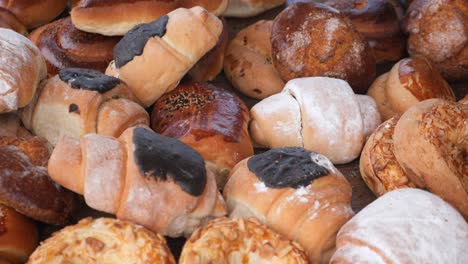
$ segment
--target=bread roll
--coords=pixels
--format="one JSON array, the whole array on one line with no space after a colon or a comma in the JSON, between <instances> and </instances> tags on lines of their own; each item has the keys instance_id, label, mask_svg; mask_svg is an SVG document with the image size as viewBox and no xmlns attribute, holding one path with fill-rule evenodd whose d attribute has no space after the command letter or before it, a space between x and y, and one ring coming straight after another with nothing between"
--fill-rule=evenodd
<instances>
[{"instance_id":1,"label":"bread roll","mask_svg":"<svg viewBox=\"0 0 468 264\"><path fill-rule=\"evenodd\" d=\"M28 34L27 30L24 25L20 22L16 16L7 9L0 7L0 28L5 28L13 30L21 34L26 35Z\"/></svg>"},{"instance_id":2,"label":"bread roll","mask_svg":"<svg viewBox=\"0 0 468 264\"><path fill-rule=\"evenodd\" d=\"M468 6L465 0L414 0L408 9L405 17L404 26L405 31L409 34L408 43L407 42L409 55L421 55L427 58L443 76L449 80L468 80Z\"/></svg>"},{"instance_id":3,"label":"bread roll","mask_svg":"<svg viewBox=\"0 0 468 264\"><path fill-rule=\"evenodd\" d=\"M163 263L167 264L176 263L163 237L150 231L145 228L130 222L107 218L99 218L97 219L85 218L75 225L66 227L56 233L41 244L34 252L27 263L30 264L37 264L42 263L46 264L73 263L107 263L111 264L122 263Z\"/></svg>"},{"instance_id":4,"label":"bread roll","mask_svg":"<svg viewBox=\"0 0 468 264\"><path fill-rule=\"evenodd\" d=\"M295 79L288 82L282 92L267 98L255 105L251 110L252 121L250 125L250 132L253 140L260 145L272 148L290 146L297 146L318 152L326 156L335 164L340 164L350 162L359 156L366 137L380 122L375 120L378 116L376 107L362 105L347 83L342 80L323 77L311 77ZM370 111L375 113L368 113L369 117L361 115L361 107L363 112Z\"/></svg>"},{"instance_id":5,"label":"bread roll","mask_svg":"<svg viewBox=\"0 0 468 264\"><path fill-rule=\"evenodd\" d=\"M396 115L401 115L412 106L423 100L434 98L439 98L454 101L455 97L454 93L450 86L425 58L420 57L402 59L396 64L392 68L389 72L376 79L369 90L368 95L374 98L377 103L379 111L383 119L386 120Z\"/></svg>"},{"instance_id":6,"label":"bread roll","mask_svg":"<svg viewBox=\"0 0 468 264\"><path fill-rule=\"evenodd\" d=\"M20 34L8 29L0 28L0 57L1 61L0 68L0 113L11 112L27 105L32 99L40 81L46 77L46 65L39 51L30 40Z\"/></svg>"},{"instance_id":7,"label":"bread roll","mask_svg":"<svg viewBox=\"0 0 468 264\"><path fill-rule=\"evenodd\" d=\"M14 264L25 263L29 256L34 250L38 243L38 232L34 222L10 208L0 204L0 226L1 230L0 237L0 263L10 263Z\"/></svg>"},{"instance_id":8,"label":"bread roll","mask_svg":"<svg viewBox=\"0 0 468 264\"><path fill-rule=\"evenodd\" d=\"M224 65L224 72L227 78L234 87L247 96L257 99L263 99L273 94L280 92L284 85L284 83L272 62L270 35L273 22L271 21L260 20L244 29L239 32L229 44L226 54Z\"/></svg>"},{"instance_id":9,"label":"bread roll","mask_svg":"<svg viewBox=\"0 0 468 264\"><path fill-rule=\"evenodd\" d=\"M6 205L27 216L39 221L51 224L64 224L68 222L77 208L77 201L72 193L55 184L50 178L45 167L44 160L49 155L47 147L43 141L31 139L28 143L20 140L7 140L3 139L0 143L0 203Z\"/></svg>"},{"instance_id":10,"label":"bread roll","mask_svg":"<svg viewBox=\"0 0 468 264\"><path fill-rule=\"evenodd\" d=\"M60 71L58 75L43 82L36 100L20 112L23 123L37 135L44 137L54 146L63 135L68 135L76 138L89 133L98 133L117 137L128 127L139 124L149 125L149 118L146 110L136 103L136 99L127 85L117 78L108 76L96 71L77 68L69 68Z\"/></svg>"},{"instance_id":11,"label":"bread roll","mask_svg":"<svg viewBox=\"0 0 468 264\"><path fill-rule=\"evenodd\" d=\"M222 22L216 17L200 7L195 7L190 9L180 8L175 10L153 22L137 26L127 33L114 49L114 60L106 70L106 74L120 78L127 83L144 106L150 106L163 94L175 88L182 78L193 66L201 58L212 48L216 45L222 31Z\"/></svg>"},{"instance_id":12,"label":"bread roll","mask_svg":"<svg viewBox=\"0 0 468 264\"><path fill-rule=\"evenodd\" d=\"M31 29L40 26L49 22L58 16L65 9L67 4L67 0L38 0L34 1L20 0L0 0L0 7L3 7L9 10L17 16L28 29Z\"/></svg>"},{"instance_id":13,"label":"bread roll","mask_svg":"<svg viewBox=\"0 0 468 264\"><path fill-rule=\"evenodd\" d=\"M46 61L49 75L54 76L61 70L67 68L86 68L104 72L113 57L112 50L120 39L117 37L107 37L95 34L87 33L79 30L74 27L69 17L67 17L43 26L33 31L29 37L39 48Z\"/></svg>"},{"instance_id":14,"label":"bread roll","mask_svg":"<svg viewBox=\"0 0 468 264\"><path fill-rule=\"evenodd\" d=\"M152 126L153 130L165 136L176 138L195 149L204 158L208 168L213 171L216 177L217 186L222 189L226 182L229 171L240 161L254 154L248 131L248 124L250 120L248 109L241 99L226 90L207 83L185 82L172 91L164 95L155 103L152 114Z\"/></svg>"},{"instance_id":15,"label":"bread roll","mask_svg":"<svg viewBox=\"0 0 468 264\"><path fill-rule=\"evenodd\" d=\"M283 4L286 0L230 0L226 10L224 11L223 15L230 17L250 17L255 16L268 10L274 8Z\"/></svg>"},{"instance_id":16,"label":"bread roll","mask_svg":"<svg viewBox=\"0 0 468 264\"><path fill-rule=\"evenodd\" d=\"M305 250L311 263L326 263L334 251L336 234L342 225L353 216L353 212L350 206L351 196L351 187L344 177L330 162L327 158L314 152L307 151L302 148L280 148L270 150L266 152L241 161L232 171L223 192L231 218L245 218L254 217L280 234L300 244Z\"/></svg>"},{"instance_id":17,"label":"bread roll","mask_svg":"<svg viewBox=\"0 0 468 264\"><path fill-rule=\"evenodd\" d=\"M96 33L104 35L123 35L139 24L148 23L157 19L178 8L190 8L199 6L216 15L220 15L227 7L228 0L120 0L111 2L98 0L83 0L71 10L71 17L74 25L79 29L87 32Z\"/></svg>"},{"instance_id":18,"label":"bread roll","mask_svg":"<svg viewBox=\"0 0 468 264\"><path fill-rule=\"evenodd\" d=\"M186 243L183 248L179 262L180 264L203 263L267 263L295 263L308 263L307 258L301 247L297 244L288 240L260 223L254 218L245 220L241 219L234 219L221 218L210 221L206 226L195 231ZM213 241L220 241L220 243L213 243Z\"/></svg>"},{"instance_id":19,"label":"bread roll","mask_svg":"<svg viewBox=\"0 0 468 264\"><path fill-rule=\"evenodd\" d=\"M92 208L109 213L116 214L119 219L128 220L144 226L163 235L174 237L191 234L193 230L203 225L212 218L223 216L226 212L224 202L217 189L216 182L213 174L205 168L205 163L200 155L191 148L178 140L162 136L144 127L133 127L126 130L119 139L95 134L87 134L79 140L69 137L63 137L59 142L53 152L48 165L48 169L51 176L56 182L73 191L84 195L86 203Z\"/></svg>"},{"instance_id":20,"label":"bread roll","mask_svg":"<svg viewBox=\"0 0 468 264\"><path fill-rule=\"evenodd\" d=\"M396 125L393 138L395 156L409 178L417 187L426 189L439 196L454 206L464 217L468 219L468 171L466 155L468 151L468 105L439 99L430 99L417 104L404 113Z\"/></svg>"},{"instance_id":21,"label":"bread roll","mask_svg":"<svg viewBox=\"0 0 468 264\"><path fill-rule=\"evenodd\" d=\"M468 245L468 224L455 209L438 197L425 191L411 188L406 188L392 191L384 195L366 207L342 227L337 237L337 249L331 260L330 264L353 263L374 263L378 264L389 263L447 263L460 264L465 263L468 256L466 249Z\"/></svg>"},{"instance_id":22,"label":"bread roll","mask_svg":"<svg viewBox=\"0 0 468 264\"><path fill-rule=\"evenodd\" d=\"M314 3L298 3L285 9L275 18L271 34L271 38L273 62L283 80L288 81L295 78L318 76L324 76L342 79L348 82L356 93L365 93L375 77L376 68L374 56L367 42L355 29L350 20L336 10L325 5Z\"/></svg>"}]
</instances>

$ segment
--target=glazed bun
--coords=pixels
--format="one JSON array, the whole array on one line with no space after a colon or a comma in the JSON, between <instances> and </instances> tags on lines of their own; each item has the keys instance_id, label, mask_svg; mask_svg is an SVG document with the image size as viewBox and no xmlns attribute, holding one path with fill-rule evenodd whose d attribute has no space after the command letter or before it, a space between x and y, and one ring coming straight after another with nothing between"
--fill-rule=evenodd
<instances>
[{"instance_id":1,"label":"glazed bun","mask_svg":"<svg viewBox=\"0 0 468 264\"><path fill-rule=\"evenodd\" d=\"M226 57L224 63L224 72L227 78L234 87L242 93L250 97L257 99L263 99L282 90L284 83L272 62L272 55L270 38L273 21L260 20L240 31L230 42L226 52Z\"/></svg>"},{"instance_id":2,"label":"glazed bun","mask_svg":"<svg viewBox=\"0 0 468 264\"><path fill-rule=\"evenodd\" d=\"M465 0L414 0L407 11L404 23L404 28L409 35L408 42L408 51L410 55L421 55L427 58L443 76L449 80L464 80L468 79L468 11L468 6Z\"/></svg>"},{"instance_id":3,"label":"glazed bun","mask_svg":"<svg viewBox=\"0 0 468 264\"><path fill-rule=\"evenodd\" d=\"M130 86L134 93L144 106L150 106L163 94L175 88L184 75L211 49L215 46L222 32L223 26L221 20L201 7L195 7L190 9L180 8L175 10L153 22L139 25L126 34L122 40L117 44L114 50L114 61L107 67L106 74L120 78Z\"/></svg>"},{"instance_id":4,"label":"glazed bun","mask_svg":"<svg viewBox=\"0 0 468 264\"><path fill-rule=\"evenodd\" d=\"M283 4L286 0L229 0L229 4L223 15L229 17L250 17L255 16L268 10L274 8Z\"/></svg>"},{"instance_id":5,"label":"glazed bun","mask_svg":"<svg viewBox=\"0 0 468 264\"><path fill-rule=\"evenodd\" d=\"M236 219L218 218L210 222L204 227L195 231L185 244L179 262L180 264L211 263L247 263L251 264L258 263L275 263L273 264L288 263L308 263L307 258L301 247L297 244L288 240L284 237L279 235L253 218L249 219ZM221 243L213 243L213 241L221 241Z\"/></svg>"},{"instance_id":6,"label":"glazed bun","mask_svg":"<svg viewBox=\"0 0 468 264\"><path fill-rule=\"evenodd\" d=\"M58 16L65 9L67 4L67 0L38 0L34 1L16 0L0 0L0 7L6 8L16 15L19 19L27 28L31 29L45 24L49 22Z\"/></svg>"},{"instance_id":7,"label":"glazed bun","mask_svg":"<svg viewBox=\"0 0 468 264\"><path fill-rule=\"evenodd\" d=\"M110 62L113 58L112 49L121 38L115 37L107 37L95 34L87 33L79 30L74 27L69 17L67 17L43 26L33 31L29 37L34 42L41 52L46 61L49 75L53 76L59 73L60 70L67 68L82 68L91 69L104 72Z\"/></svg>"},{"instance_id":8,"label":"glazed bun","mask_svg":"<svg viewBox=\"0 0 468 264\"><path fill-rule=\"evenodd\" d=\"M365 93L374 79L376 71L375 58L367 42L354 28L350 20L331 7L315 3L298 3L285 9L275 18L271 35L271 39L273 63L284 81L302 77L323 76L337 78L347 81L356 93Z\"/></svg>"},{"instance_id":9,"label":"glazed bun","mask_svg":"<svg viewBox=\"0 0 468 264\"><path fill-rule=\"evenodd\" d=\"M27 35L29 33L28 32L25 26L20 22L16 16L7 9L0 7L0 28L5 28L13 30L23 35Z\"/></svg>"},{"instance_id":10,"label":"glazed bun","mask_svg":"<svg viewBox=\"0 0 468 264\"><path fill-rule=\"evenodd\" d=\"M97 219L85 218L75 225L69 226L53 234L53 236L44 241L34 252L26 263L31 264L88 263L107 263L111 264L122 263L160 263L175 264L175 260L168 248L165 240L161 235L153 233L145 228L130 222L107 218L99 218Z\"/></svg>"},{"instance_id":11,"label":"glazed bun","mask_svg":"<svg viewBox=\"0 0 468 264\"><path fill-rule=\"evenodd\" d=\"M336 241L337 249L331 260L330 264L341 264L356 263L357 259L361 263L449 263L460 264L465 263L468 256L466 249L468 242L468 224L455 209L438 197L426 191L410 188L404 188L387 193L370 204L362 210L341 228Z\"/></svg>"},{"instance_id":12,"label":"glazed bun","mask_svg":"<svg viewBox=\"0 0 468 264\"><path fill-rule=\"evenodd\" d=\"M47 74L46 65L42 56L38 48L28 39L22 35L11 30L0 28L0 57L3 61L0 65L0 92L0 113L11 112L26 106L32 100L40 81L45 78Z\"/></svg>"},{"instance_id":13,"label":"glazed bun","mask_svg":"<svg viewBox=\"0 0 468 264\"><path fill-rule=\"evenodd\" d=\"M300 244L305 250L311 263L327 263L335 248L335 237L340 227L354 215L350 206L351 196L351 187L344 177L330 162L327 158L319 154L300 148L280 148L270 150L241 161L232 171L223 192L231 218L255 218L275 231Z\"/></svg>"},{"instance_id":14,"label":"glazed bun","mask_svg":"<svg viewBox=\"0 0 468 264\"><path fill-rule=\"evenodd\" d=\"M113 36L126 34L132 28L140 24L149 23L173 11L178 8L190 8L199 6L216 15L219 15L226 9L228 0L121 0L117 1L83 0L71 10L71 16L73 23L77 28L83 31L105 35Z\"/></svg>"}]
</instances>

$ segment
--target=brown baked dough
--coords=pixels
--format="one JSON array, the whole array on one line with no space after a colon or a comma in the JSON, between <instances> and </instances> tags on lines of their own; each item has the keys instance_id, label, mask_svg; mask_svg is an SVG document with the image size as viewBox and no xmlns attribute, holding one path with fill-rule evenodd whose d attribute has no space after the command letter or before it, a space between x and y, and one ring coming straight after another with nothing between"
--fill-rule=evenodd
<instances>
[{"instance_id":1,"label":"brown baked dough","mask_svg":"<svg viewBox=\"0 0 468 264\"><path fill-rule=\"evenodd\" d=\"M20 22L16 16L7 9L0 7L0 28L5 28L13 30L21 34L25 35L29 34L25 26Z\"/></svg>"},{"instance_id":2,"label":"brown baked dough","mask_svg":"<svg viewBox=\"0 0 468 264\"><path fill-rule=\"evenodd\" d=\"M229 0L229 4L223 15L229 17L250 17L255 16L268 10L272 9L285 3L285 0Z\"/></svg>"},{"instance_id":3,"label":"brown baked dough","mask_svg":"<svg viewBox=\"0 0 468 264\"><path fill-rule=\"evenodd\" d=\"M27 28L31 29L40 26L49 22L59 15L66 7L67 3L67 0L37 0L33 1L27 0L0 0L0 7L3 7L9 10L16 15L19 19Z\"/></svg>"}]
</instances>

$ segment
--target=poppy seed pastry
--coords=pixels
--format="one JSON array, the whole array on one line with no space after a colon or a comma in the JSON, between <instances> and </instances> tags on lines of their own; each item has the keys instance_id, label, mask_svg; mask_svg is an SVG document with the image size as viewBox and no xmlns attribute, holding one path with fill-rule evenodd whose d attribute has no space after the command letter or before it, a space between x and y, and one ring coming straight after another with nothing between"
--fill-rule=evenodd
<instances>
[{"instance_id":1,"label":"poppy seed pastry","mask_svg":"<svg viewBox=\"0 0 468 264\"><path fill-rule=\"evenodd\" d=\"M215 46L222 32L223 26L221 20L201 7L195 7L190 9L180 8L173 11L153 22L139 25L130 30L114 48L114 61L107 67L106 74L119 78L128 84L135 95L142 103L146 107L151 105L163 94L175 88L184 75L211 49Z\"/></svg>"},{"instance_id":2,"label":"poppy seed pastry","mask_svg":"<svg viewBox=\"0 0 468 264\"><path fill-rule=\"evenodd\" d=\"M335 236L341 226L354 215L350 205L351 197L351 187L344 177L331 163L327 158L319 154L300 148L292 147L273 149L241 161L231 172L223 193L225 197L229 212L230 218L255 218L275 231L301 245L308 256L310 263L326 263L335 249Z\"/></svg>"},{"instance_id":3,"label":"poppy seed pastry","mask_svg":"<svg viewBox=\"0 0 468 264\"><path fill-rule=\"evenodd\" d=\"M163 235L174 237L191 234L193 230L203 225L212 218L222 216L226 213L225 204L217 189L215 177L210 171L206 169L204 160L196 151L178 140L157 134L147 127L130 127L118 139L111 137L94 134L87 134L79 140L69 137L63 137L58 143L51 156L48 166L49 173L54 180L66 188L83 195L87 204L94 209L116 215L118 219L128 220L142 225Z\"/></svg>"}]
</instances>

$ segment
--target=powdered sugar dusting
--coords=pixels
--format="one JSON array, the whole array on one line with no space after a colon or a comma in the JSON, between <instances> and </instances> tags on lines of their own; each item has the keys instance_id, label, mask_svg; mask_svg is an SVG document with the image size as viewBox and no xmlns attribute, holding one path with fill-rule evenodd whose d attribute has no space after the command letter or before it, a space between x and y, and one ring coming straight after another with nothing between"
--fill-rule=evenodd
<instances>
[{"instance_id":1,"label":"powdered sugar dusting","mask_svg":"<svg viewBox=\"0 0 468 264\"><path fill-rule=\"evenodd\" d=\"M325 45L326 50L325 53L329 53L331 49L331 44L332 40L334 37L334 35L340 24L340 22L338 18L332 17L326 21L325 28L326 46Z\"/></svg>"},{"instance_id":2,"label":"powdered sugar dusting","mask_svg":"<svg viewBox=\"0 0 468 264\"><path fill-rule=\"evenodd\" d=\"M305 188L307 187L302 187L297 188L292 195L286 198L286 200L290 202L295 200L300 202L303 203L307 203L309 200L307 196L309 193L309 191Z\"/></svg>"},{"instance_id":3,"label":"powdered sugar dusting","mask_svg":"<svg viewBox=\"0 0 468 264\"><path fill-rule=\"evenodd\" d=\"M302 70L304 66L304 62L300 59L295 59L298 57L297 54L302 49L307 48L310 44L312 40L309 34L309 32L305 31L297 31L286 36L286 42L289 44L286 46L278 53L278 59L287 62L291 70L298 72Z\"/></svg>"},{"instance_id":4,"label":"powdered sugar dusting","mask_svg":"<svg viewBox=\"0 0 468 264\"><path fill-rule=\"evenodd\" d=\"M268 191L268 189L265 184L264 182L256 182L258 183L254 183L254 187L255 187L257 193L264 193Z\"/></svg>"}]
</instances>

